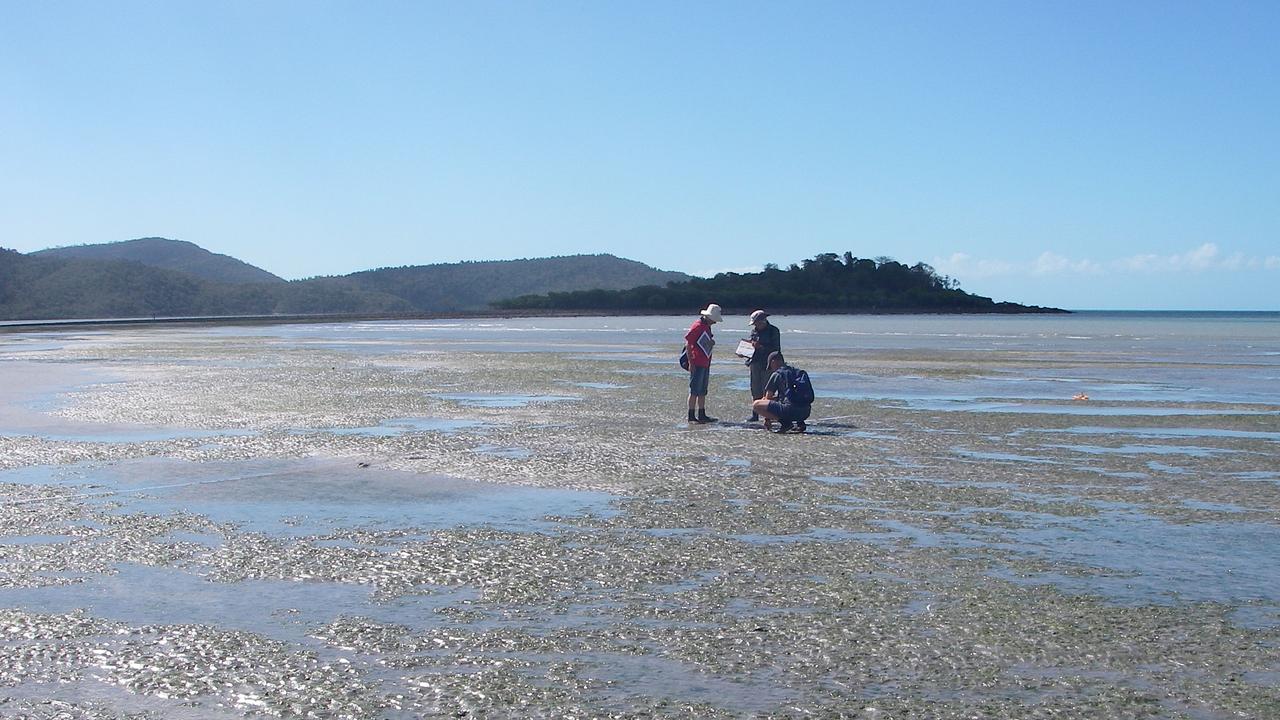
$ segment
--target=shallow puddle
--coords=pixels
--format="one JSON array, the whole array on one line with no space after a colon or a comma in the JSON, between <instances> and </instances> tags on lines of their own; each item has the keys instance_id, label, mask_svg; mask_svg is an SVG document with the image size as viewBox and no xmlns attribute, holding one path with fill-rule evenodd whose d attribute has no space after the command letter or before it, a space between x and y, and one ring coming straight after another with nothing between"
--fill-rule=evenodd
<instances>
[{"instance_id":1,"label":"shallow puddle","mask_svg":"<svg viewBox=\"0 0 1280 720\"><path fill-rule=\"evenodd\" d=\"M1271 548L1280 547L1280 527L1262 523L1230 522L1172 523L1136 512L1105 513L1095 518L1060 519L1039 527L1001 531L1016 548L1052 559L1119 572L1121 577L1077 577L1049 580L1073 591L1098 593L1115 600L1137 603L1160 602L1211 602L1234 603L1257 601L1280 603L1280 558Z\"/></svg>"},{"instance_id":2,"label":"shallow puddle","mask_svg":"<svg viewBox=\"0 0 1280 720\"><path fill-rule=\"evenodd\" d=\"M1280 441L1280 432L1251 431L1214 428L1179 428L1133 427L1077 426L1063 429L1042 429L1038 432L1054 433L1054 432L1095 435L1130 435L1146 437L1167 438L1224 438L1257 439Z\"/></svg>"},{"instance_id":3,"label":"shallow puddle","mask_svg":"<svg viewBox=\"0 0 1280 720\"><path fill-rule=\"evenodd\" d=\"M492 425L482 421L462 419L428 418L396 418L387 420L376 426L355 428L331 428L318 431L342 435L357 435L383 437L394 437L414 432L428 432L457 433L469 430L481 430Z\"/></svg>"},{"instance_id":4,"label":"shallow puddle","mask_svg":"<svg viewBox=\"0 0 1280 720\"><path fill-rule=\"evenodd\" d=\"M973 401L965 400L908 400L902 403L908 410L923 411L991 413L1115 416L1149 416L1153 417L1188 416L1267 416L1280 414L1280 411L1261 409L1240 409L1236 408L1216 409L1192 408L1177 406L1107 405L1085 402L1066 404L1053 404Z\"/></svg>"},{"instance_id":5,"label":"shallow puddle","mask_svg":"<svg viewBox=\"0 0 1280 720\"><path fill-rule=\"evenodd\" d=\"M155 459L101 465L91 463L68 467L35 467L0 472L0 483L73 487L79 492L72 496L113 504L115 514L144 512L153 514L194 513L217 523L228 523L243 531L298 536L344 528L411 528L427 530L473 525L487 525L521 530L541 526L543 517L584 514L609 515L612 497L604 493L514 486L366 467L353 460L322 459L192 463ZM22 506L36 511L42 501L29 498Z\"/></svg>"},{"instance_id":6,"label":"shallow puddle","mask_svg":"<svg viewBox=\"0 0 1280 720\"><path fill-rule=\"evenodd\" d=\"M1095 445L1075 444L1063 444L1059 445L1048 445L1043 447L1069 450L1073 452L1091 455L1105 455L1109 454L1135 456L1148 455L1184 455L1195 458L1207 458L1215 455L1232 453L1234 451L1214 448L1191 446L1145 445L1123 445L1115 447L1107 447Z\"/></svg>"},{"instance_id":7,"label":"shallow puddle","mask_svg":"<svg viewBox=\"0 0 1280 720\"><path fill-rule=\"evenodd\" d=\"M499 395L459 394L447 393L434 396L442 399L452 401L464 406L487 408L518 408L536 404L547 404L579 401L581 397L573 396L541 395Z\"/></svg>"}]
</instances>

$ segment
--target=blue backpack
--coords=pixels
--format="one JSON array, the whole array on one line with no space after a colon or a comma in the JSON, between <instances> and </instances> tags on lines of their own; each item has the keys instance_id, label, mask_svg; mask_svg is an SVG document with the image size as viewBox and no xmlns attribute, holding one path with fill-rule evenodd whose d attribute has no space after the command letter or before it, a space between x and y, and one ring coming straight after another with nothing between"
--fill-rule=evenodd
<instances>
[{"instance_id":1,"label":"blue backpack","mask_svg":"<svg viewBox=\"0 0 1280 720\"><path fill-rule=\"evenodd\" d=\"M814 401L815 397L810 378L805 370L787 366L783 376L787 386L783 393L784 400L794 404L808 405Z\"/></svg>"}]
</instances>

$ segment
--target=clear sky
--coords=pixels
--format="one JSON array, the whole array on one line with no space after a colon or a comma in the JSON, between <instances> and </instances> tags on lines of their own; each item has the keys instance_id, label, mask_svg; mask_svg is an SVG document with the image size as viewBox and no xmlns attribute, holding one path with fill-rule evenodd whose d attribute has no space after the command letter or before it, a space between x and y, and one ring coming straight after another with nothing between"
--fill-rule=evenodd
<instances>
[{"instance_id":1,"label":"clear sky","mask_svg":"<svg viewBox=\"0 0 1280 720\"><path fill-rule=\"evenodd\" d=\"M439 2L129 1L0 0L0 245L20 250L158 236L187 240L292 278L394 265L605 252L696 274L784 265L827 251L929 263L970 291L1006 300L1073 308L1280 309L1280 2L1146 0L965 2Z\"/></svg>"}]
</instances>

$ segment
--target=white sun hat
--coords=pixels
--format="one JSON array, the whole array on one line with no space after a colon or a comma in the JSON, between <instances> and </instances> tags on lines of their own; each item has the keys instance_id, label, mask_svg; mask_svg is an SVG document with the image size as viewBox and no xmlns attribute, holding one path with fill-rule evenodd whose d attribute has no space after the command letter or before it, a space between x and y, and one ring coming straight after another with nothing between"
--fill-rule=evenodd
<instances>
[{"instance_id":1,"label":"white sun hat","mask_svg":"<svg viewBox=\"0 0 1280 720\"><path fill-rule=\"evenodd\" d=\"M700 311L701 315L713 323L718 323L722 321L722 312L721 307L717 304L712 303L704 310Z\"/></svg>"}]
</instances>

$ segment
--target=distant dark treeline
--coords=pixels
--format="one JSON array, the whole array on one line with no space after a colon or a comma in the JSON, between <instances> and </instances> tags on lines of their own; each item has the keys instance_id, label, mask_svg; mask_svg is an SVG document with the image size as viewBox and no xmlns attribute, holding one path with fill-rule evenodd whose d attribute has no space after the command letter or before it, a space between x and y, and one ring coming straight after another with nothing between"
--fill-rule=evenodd
<instances>
[{"instance_id":1,"label":"distant dark treeline","mask_svg":"<svg viewBox=\"0 0 1280 720\"><path fill-rule=\"evenodd\" d=\"M887 258L861 259L847 252L842 256L828 252L783 270L771 264L760 273L722 273L710 278L668 283L665 287L651 285L617 291L593 290L522 296L494 303L495 307L507 309L653 311L687 312L714 302L739 312L762 306L776 312L787 310L884 313L897 312L992 313L1066 312L1058 309L999 302L960 290L955 280L938 274L924 262L909 266Z\"/></svg>"}]
</instances>

